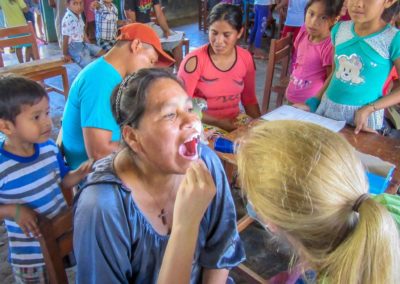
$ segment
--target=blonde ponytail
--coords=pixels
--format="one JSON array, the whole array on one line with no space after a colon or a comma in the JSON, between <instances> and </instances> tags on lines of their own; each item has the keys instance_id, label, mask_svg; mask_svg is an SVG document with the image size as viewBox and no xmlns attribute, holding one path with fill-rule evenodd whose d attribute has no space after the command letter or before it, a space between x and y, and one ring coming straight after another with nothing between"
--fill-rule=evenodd
<instances>
[{"instance_id":1,"label":"blonde ponytail","mask_svg":"<svg viewBox=\"0 0 400 284\"><path fill-rule=\"evenodd\" d=\"M394 220L386 208L370 198L362 202L359 211L359 216L359 220L347 238L332 252L328 254L322 265L321 269L328 277L330 283L399 283L400 277L400 271L397 266L400 260L400 247L399 236L397 226Z\"/></svg>"},{"instance_id":2,"label":"blonde ponytail","mask_svg":"<svg viewBox=\"0 0 400 284\"><path fill-rule=\"evenodd\" d=\"M393 283L400 280L399 273L394 266L399 263L399 234L393 219L385 208L369 198L361 202L356 213L353 209L354 205L359 198L368 192L368 185L363 167L350 144L340 135L313 124L291 121L264 122L251 129L250 133L239 143L237 159L240 178L242 186L258 214L266 221L274 225L296 249L298 253L311 267L317 271L321 282L326 280L330 283Z\"/></svg>"}]
</instances>

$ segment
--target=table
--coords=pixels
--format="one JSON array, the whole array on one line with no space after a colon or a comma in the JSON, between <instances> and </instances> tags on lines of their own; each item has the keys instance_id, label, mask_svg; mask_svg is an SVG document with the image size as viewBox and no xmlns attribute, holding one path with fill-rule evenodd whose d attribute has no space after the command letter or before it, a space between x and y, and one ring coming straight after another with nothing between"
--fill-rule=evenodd
<instances>
[{"instance_id":1,"label":"table","mask_svg":"<svg viewBox=\"0 0 400 284\"><path fill-rule=\"evenodd\" d=\"M67 70L63 59L59 57L54 57L52 58L40 59L14 65L4 67L0 68L0 75L11 73L29 78L35 81L40 81L57 76L62 76L63 89L52 86L45 84L46 92L54 91L64 95L66 100L69 92L69 86Z\"/></svg>"},{"instance_id":2,"label":"table","mask_svg":"<svg viewBox=\"0 0 400 284\"><path fill-rule=\"evenodd\" d=\"M400 140L371 133L362 132L356 135L354 133L354 127L347 126L338 133L344 136L351 145L358 151L378 157L385 161L389 162L395 165L396 167L395 171L394 171L391 184L385 192L395 194L400 186ZM253 126L260 123L265 122L265 120L257 119L245 126L243 126L228 134L225 137L233 141L243 136ZM232 176L232 172L235 167L236 162L233 154L229 154L216 152L222 160L227 173L228 179L231 180ZM212 143L210 146L213 147Z\"/></svg>"}]
</instances>

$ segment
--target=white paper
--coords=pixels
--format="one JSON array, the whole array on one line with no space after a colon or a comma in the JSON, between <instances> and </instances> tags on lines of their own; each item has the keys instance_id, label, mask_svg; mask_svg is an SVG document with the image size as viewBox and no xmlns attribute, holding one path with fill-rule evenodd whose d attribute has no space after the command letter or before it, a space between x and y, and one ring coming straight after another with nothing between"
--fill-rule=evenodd
<instances>
[{"instance_id":1,"label":"white paper","mask_svg":"<svg viewBox=\"0 0 400 284\"><path fill-rule=\"evenodd\" d=\"M338 132L343 129L346 123L345 121L338 121L323 117L314 113L307 112L287 105L284 105L262 116L261 118L267 120L271 121L282 120L292 120L303 121L313 123L329 129L334 132Z\"/></svg>"},{"instance_id":2,"label":"white paper","mask_svg":"<svg viewBox=\"0 0 400 284\"><path fill-rule=\"evenodd\" d=\"M160 42L163 43L170 42L174 42L182 40L184 36L184 32L180 31L174 31L170 30L171 34L167 37L169 38L164 37L164 36L160 38Z\"/></svg>"}]
</instances>

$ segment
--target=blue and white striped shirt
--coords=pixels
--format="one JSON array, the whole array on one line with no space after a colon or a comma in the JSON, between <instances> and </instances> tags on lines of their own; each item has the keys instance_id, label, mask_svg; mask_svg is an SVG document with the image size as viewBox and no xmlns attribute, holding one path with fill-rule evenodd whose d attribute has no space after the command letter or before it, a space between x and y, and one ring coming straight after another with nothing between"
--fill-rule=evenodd
<instances>
[{"instance_id":1,"label":"blue and white striped shirt","mask_svg":"<svg viewBox=\"0 0 400 284\"><path fill-rule=\"evenodd\" d=\"M59 184L62 178L67 174L69 170L65 164L57 147L51 140L41 144L34 144L35 152L31 157L21 157L4 150L4 141L0 145L0 205L13 204L22 204L49 218L52 218L67 207L62 193ZM13 266L24 267L44 266L44 262L39 242L35 238L26 236L18 225L14 220L6 219L5 222L9 240L9 254L10 262Z\"/></svg>"}]
</instances>

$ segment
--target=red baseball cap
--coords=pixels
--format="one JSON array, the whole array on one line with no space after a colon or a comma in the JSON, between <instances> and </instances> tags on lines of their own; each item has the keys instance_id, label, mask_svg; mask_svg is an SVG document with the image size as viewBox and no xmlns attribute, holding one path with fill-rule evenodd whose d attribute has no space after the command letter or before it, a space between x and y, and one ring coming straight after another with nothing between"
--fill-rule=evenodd
<instances>
[{"instance_id":1,"label":"red baseball cap","mask_svg":"<svg viewBox=\"0 0 400 284\"><path fill-rule=\"evenodd\" d=\"M169 66L173 64L175 60L165 52L162 48L159 37L153 29L147 25L140 23L132 23L119 28L119 35L117 38L118 41L132 41L137 39L144 43L152 45L153 47L159 55L158 61L157 65L165 66Z\"/></svg>"}]
</instances>

